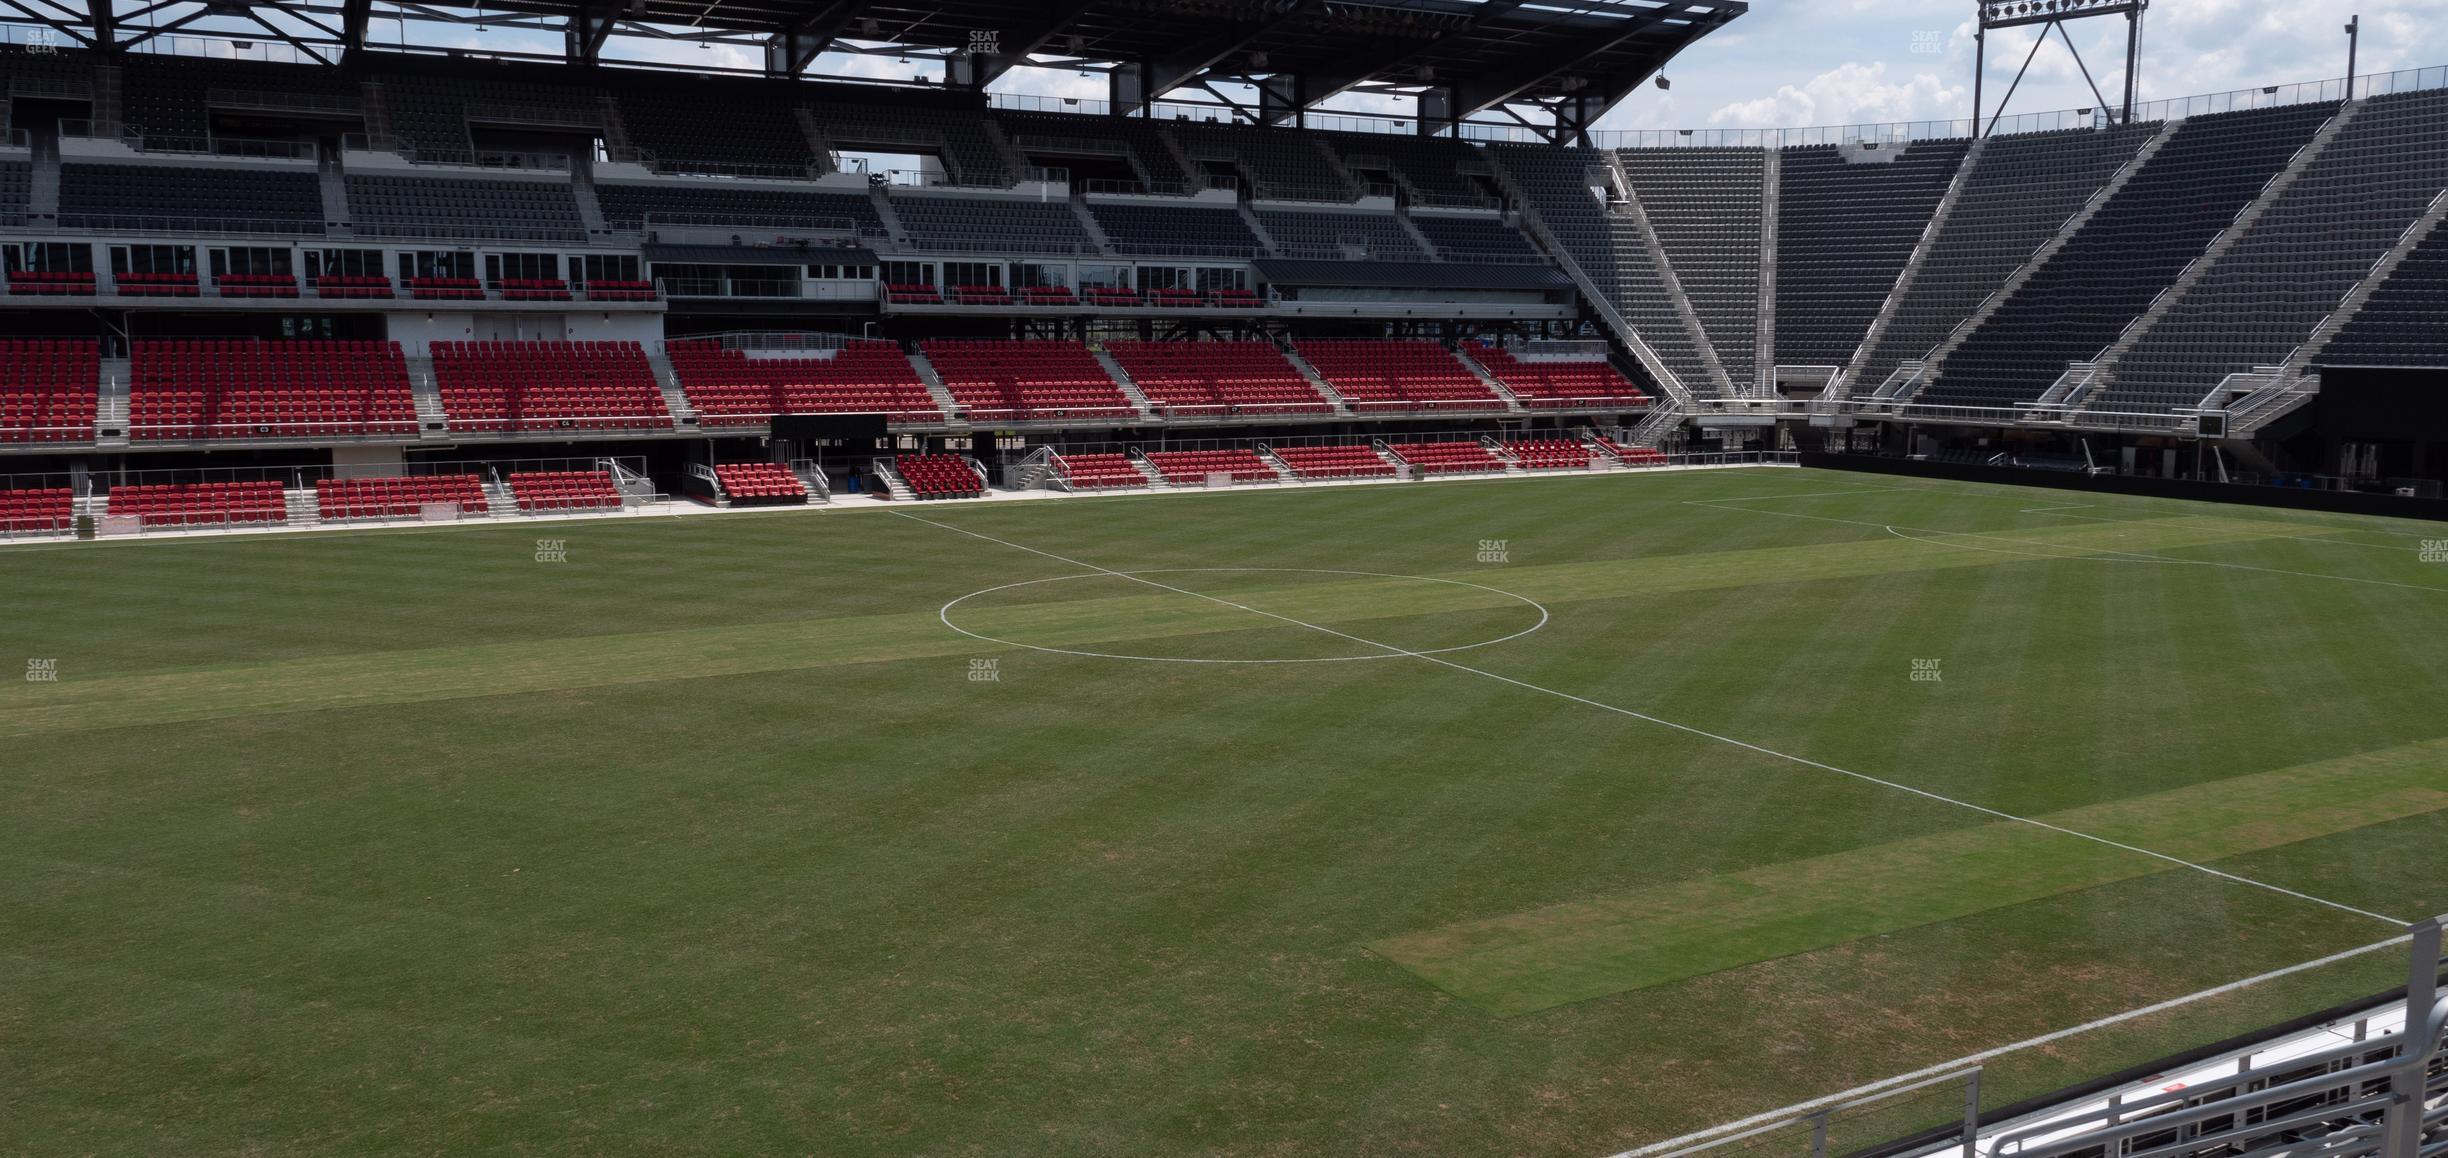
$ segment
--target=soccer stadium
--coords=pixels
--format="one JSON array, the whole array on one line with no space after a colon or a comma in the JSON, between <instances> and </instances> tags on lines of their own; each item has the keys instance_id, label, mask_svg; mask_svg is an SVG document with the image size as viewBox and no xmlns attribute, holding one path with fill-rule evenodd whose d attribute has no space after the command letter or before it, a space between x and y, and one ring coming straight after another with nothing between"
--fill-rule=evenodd
<instances>
[{"instance_id":1,"label":"soccer stadium","mask_svg":"<svg viewBox=\"0 0 2448 1158\"><path fill-rule=\"evenodd\" d=\"M0 1154L1568 1155L1643 1158L2445 1158L2448 1072L2448 66L2357 72L2364 16L2294 13L2346 65L2193 96L2145 76L2148 20L2195 1L1965 0L1968 116L1829 127L1626 127L1630 107L1708 77L1761 14L1739 0L489 0L476 8L382 0L0 0ZM2032 110L2043 48L2088 107Z\"/></svg>"}]
</instances>

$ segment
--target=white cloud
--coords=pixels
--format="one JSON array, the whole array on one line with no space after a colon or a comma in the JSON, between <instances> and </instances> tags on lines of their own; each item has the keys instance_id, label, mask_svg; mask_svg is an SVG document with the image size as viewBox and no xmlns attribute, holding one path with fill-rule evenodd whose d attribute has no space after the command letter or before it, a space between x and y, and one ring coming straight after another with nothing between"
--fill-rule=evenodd
<instances>
[{"instance_id":1,"label":"white cloud","mask_svg":"<svg viewBox=\"0 0 2448 1158\"><path fill-rule=\"evenodd\" d=\"M1891 77L1888 64L1848 62L1796 85L1781 85L1773 94L1722 106L1708 116L1710 127L1806 126L1934 119L1949 115L1961 99L1960 91L1929 71Z\"/></svg>"}]
</instances>

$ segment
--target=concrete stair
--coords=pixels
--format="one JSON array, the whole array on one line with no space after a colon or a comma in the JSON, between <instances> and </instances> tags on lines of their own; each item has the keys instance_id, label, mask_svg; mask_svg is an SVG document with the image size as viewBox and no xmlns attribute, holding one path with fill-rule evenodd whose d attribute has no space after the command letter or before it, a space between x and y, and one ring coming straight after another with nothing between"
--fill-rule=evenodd
<instances>
[{"instance_id":1,"label":"concrete stair","mask_svg":"<svg viewBox=\"0 0 2448 1158\"><path fill-rule=\"evenodd\" d=\"M291 526L316 526L321 522L317 493L312 487L286 488L284 492L287 524Z\"/></svg>"},{"instance_id":2,"label":"concrete stair","mask_svg":"<svg viewBox=\"0 0 2448 1158\"><path fill-rule=\"evenodd\" d=\"M432 363L430 357L411 357L404 360L411 387L412 400L417 414L420 441L444 442L450 439L447 417L433 376Z\"/></svg>"},{"instance_id":3,"label":"concrete stair","mask_svg":"<svg viewBox=\"0 0 2448 1158\"><path fill-rule=\"evenodd\" d=\"M1863 362L1877 347L1891 325L1900 302L1915 283L1937 238L1959 202L1977 163L1984 151L1989 138L1983 137L1972 143L1918 239L1915 246L1856 350L1828 392L1829 398L1841 400L1851 397L1854 378Z\"/></svg>"},{"instance_id":4,"label":"concrete stair","mask_svg":"<svg viewBox=\"0 0 2448 1158\"><path fill-rule=\"evenodd\" d=\"M915 501L917 496L914 491L887 460L877 460L869 474L870 478L882 482L885 486L887 496L894 501Z\"/></svg>"},{"instance_id":5,"label":"concrete stair","mask_svg":"<svg viewBox=\"0 0 2448 1158\"><path fill-rule=\"evenodd\" d=\"M1551 232L1516 179L1492 151L1487 157L1492 179L1512 203L1520 207L1520 225L1526 235L1562 269L1610 333L1672 399L1690 400L1690 391L1628 322L1606 292L1595 282L1568 249Z\"/></svg>"},{"instance_id":6,"label":"concrete stair","mask_svg":"<svg viewBox=\"0 0 2448 1158\"><path fill-rule=\"evenodd\" d=\"M1111 255L1116 252L1112 240L1081 198L1075 194L1070 200L1070 204L1082 228L1095 243L1101 254Z\"/></svg>"},{"instance_id":7,"label":"concrete stair","mask_svg":"<svg viewBox=\"0 0 2448 1158\"><path fill-rule=\"evenodd\" d=\"M1143 418L1153 419L1156 414L1154 406L1131 378L1125 368L1104 348L1098 347L1091 353Z\"/></svg>"},{"instance_id":8,"label":"concrete stair","mask_svg":"<svg viewBox=\"0 0 2448 1158\"><path fill-rule=\"evenodd\" d=\"M97 447L125 447L131 444L128 434L132 366L127 358L111 358L100 361L96 415Z\"/></svg>"},{"instance_id":9,"label":"concrete stair","mask_svg":"<svg viewBox=\"0 0 2448 1158\"><path fill-rule=\"evenodd\" d=\"M318 157L317 165L322 209L327 234L342 236L354 236L353 217L347 200L345 176L342 158L336 151Z\"/></svg>"},{"instance_id":10,"label":"concrete stair","mask_svg":"<svg viewBox=\"0 0 2448 1158\"><path fill-rule=\"evenodd\" d=\"M1764 151L1763 176L1763 198L1754 359L1755 375L1751 393L1757 396L1771 396L1775 390L1774 378L1777 284L1778 230L1782 149L1768 149Z\"/></svg>"},{"instance_id":11,"label":"concrete stair","mask_svg":"<svg viewBox=\"0 0 2448 1158\"><path fill-rule=\"evenodd\" d=\"M1619 198L1615 212L1627 220L1639 235L1643 250L1650 256L1656 276L1668 295L1711 380L1722 397L1733 397L1737 392L1687 295L1682 288L1661 241L1636 192L1623 172L1616 154L1606 153L1605 170Z\"/></svg>"},{"instance_id":12,"label":"concrete stair","mask_svg":"<svg viewBox=\"0 0 2448 1158\"><path fill-rule=\"evenodd\" d=\"M1280 352L1322 398L1339 413L1351 413L1351 407L1312 364L1308 364L1287 341L1278 343Z\"/></svg>"},{"instance_id":13,"label":"concrete stair","mask_svg":"<svg viewBox=\"0 0 2448 1158\"><path fill-rule=\"evenodd\" d=\"M940 375L922 353L912 351L907 356L913 368L938 408L949 422L960 412L954 397L944 384Z\"/></svg>"},{"instance_id":14,"label":"concrete stair","mask_svg":"<svg viewBox=\"0 0 2448 1158\"><path fill-rule=\"evenodd\" d=\"M661 352L649 351L646 356L676 427L687 431L699 427L699 416L688 400L667 355Z\"/></svg>"},{"instance_id":15,"label":"concrete stair","mask_svg":"<svg viewBox=\"0 0 2448 1158\"><path fill-rule=\"evenodd\" d=\"M1455 359L1467 369L1503 401L1507 410L1516 413L1524 413L1528 410L1513 393L1488 369L1458 347L1454 352Z\"/></svg>"}]
</instances>

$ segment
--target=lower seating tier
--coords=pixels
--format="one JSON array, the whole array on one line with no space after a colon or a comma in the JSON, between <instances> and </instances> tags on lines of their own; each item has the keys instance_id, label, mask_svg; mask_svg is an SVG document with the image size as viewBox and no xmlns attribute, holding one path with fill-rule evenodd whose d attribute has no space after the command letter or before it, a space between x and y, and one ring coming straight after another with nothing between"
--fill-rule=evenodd
<instances>
[{"instance_id":1,"label":"lower seating tier","mask_svg":"<svg viewBox=\"0 0 2448 1158\"><path fill-rule=\"evenodd\" d=\"M327 478L316 480L318 516L325 521L420 516L430 504L450 504L463 514L482 514L488 511L488 501L479 475L461 474L365 478Z\"/></svg>"},{"instance_id":2,"label":"lower seating tier","mask_svg":"<svg viewBox=\"0 0 2448 1158\"><path fill-rule=\"evenodd\" d=\"M623 498L609 472L603 471L514 472L506 480L520 510L524 512L617 509L623 505Z\"/></svg>"},{"instance_id":3,"label":"lower seating tier","mask_svg":"<svg viewBox=\"0 0 2448 1158\"><path fill-rule=\"evenodd\" d=\"M1505 470L1505 463L1496 457L1481 442L1445 441L1389 443L1387 449L1421 473L1499 473Z\"/></svg>"},{"instance_id":4,"label":"lower seating tier","mask_svg":"<svg viewBox=\"0 0 2448 1158\"><path fill-rule=\"evenodd\" d=\"M1271 453L1293 471L1297 477L1308 480L1378 477L1391 477L1398 469L1370 446L1363 444L1271 447Z\"/></svg>"},{"instance_id":5,"label":"lower seating tier","mask_svg":"<svg viewBox=\"0 0 2448 1158\"><path fill-rule=\"evenodd\" d=\"M106 500L106 516L136 516L142 526L216 526L285 523L288 505L281 484L275 481L180 484L150 484L121 486L111 489Z\"/></svg>"},{"instance_id":6,"label":"lower seating tier","mask_svg":"<svg viewBox=\"0 0 2448 1158\"><path fill-rule=\"evenodd\" d=\"M716 464L712 469L733 505L804 505L810 497L805 484L788 468L777 462Z\"/></svg>"},{"instance_id":7,"label":"lower seating tier","mask_svg":"<svg viewBox=\"0 0 2448 1158\"><path fill-rule=\"evenodd\" d=\"M69 488L0 488L0 534L59 534L74 530L73 496Z\"/></svg>"},{"instance_id":8,"label":"lower seating tier","mask_svg":"<svg viewBox=\"0 0 2448 1158\"><path fill-rule=\"evenodd\" d=\"M984 483L963 456L949 454L898 455L893 461L894 468L918 499L933 499L978 497L984 493Z\"/></svg>"}]
</instances>

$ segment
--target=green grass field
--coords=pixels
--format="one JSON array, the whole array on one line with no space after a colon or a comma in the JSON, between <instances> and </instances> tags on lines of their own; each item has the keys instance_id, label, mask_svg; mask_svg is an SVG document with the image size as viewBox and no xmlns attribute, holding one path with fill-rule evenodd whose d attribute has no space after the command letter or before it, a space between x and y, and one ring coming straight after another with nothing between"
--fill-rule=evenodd
<instances>
[{"instance_id":1,"label":"green grass field","mask_svg":"<svg viewBox=\"0 0 2448 1158\"><path fill-rule=\"evenodd\" d=\"M13 1153L1602 1154L2390 937L2390 923L2448 909L2448 565L2421 561L2422 524L1794 470L1689 473L0 548L1 664L56 659L57 680L0 686L0 1151ZM2387 987L2404 963L2382 952L1991 1062L1992 1105ZM566 538L566 562L538 562L538 537Z\"/></svg>"}]
</instances>

